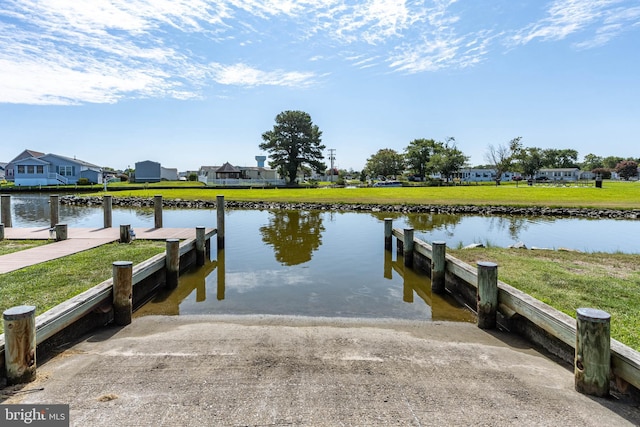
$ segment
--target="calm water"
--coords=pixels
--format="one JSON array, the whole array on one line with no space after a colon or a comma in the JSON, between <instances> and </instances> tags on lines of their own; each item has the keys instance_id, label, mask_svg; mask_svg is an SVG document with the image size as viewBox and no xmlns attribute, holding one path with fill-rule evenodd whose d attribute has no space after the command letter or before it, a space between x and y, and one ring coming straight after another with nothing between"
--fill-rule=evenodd
<instances>
[{"instance_id":1,"label":"calm water","mask_svg":"<svg viewBox=\"0 0 640 427\"><path fill-rule=\"evenodd\" d=\"M444 239L449 247L479 242L502 246L522 241L529 246L556 248L567 247L588 251L617 251L640 254L640 241L628 237L640 235L640 221L501 217L482 217L451 215L404 215L384 213L338 213L314 211L268 211L226 210L226 247L224 252L213 253L210 262L204 267L181 277L178 289L168 294L161 294L137 313L194 314L216 313L231 314L282 314L316 316L379 317L414 319L440 319L472 321L470 313L447 300L431 295L428 277L403 268L401 260L383 250L383 221L385 217L394 217L394 227L414 227L416 236L428 242ZM48 196L12 196L12 219L14 227L49 227ZM163 221L165 227L215 226L216 210L198 210L164 210ZM102 227L102 208L60 206L60 221L72 227ZM114 208L113 225L130 224L134 227L153 227L153 211Z\"/></svg>"}]
</instances>

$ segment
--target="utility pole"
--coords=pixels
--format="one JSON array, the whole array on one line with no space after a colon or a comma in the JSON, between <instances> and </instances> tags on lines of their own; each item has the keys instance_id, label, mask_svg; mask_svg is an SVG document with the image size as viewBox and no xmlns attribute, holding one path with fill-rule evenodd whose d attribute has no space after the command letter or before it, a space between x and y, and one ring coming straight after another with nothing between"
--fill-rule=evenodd
<instances>
[{"instance_id":1,"label":"utility pole","mask_svg":"<svg viewBox=\"0 0 640 427\"><path fill-rule=\"evenodd\" d=\"M334 154L336 150L334 149L328 149L329 153L329 157L331 166L330 167L330 173L331 173L330 177L330 181L333 182L334 166L335 155Z\"/></svg>"}]
</instances>

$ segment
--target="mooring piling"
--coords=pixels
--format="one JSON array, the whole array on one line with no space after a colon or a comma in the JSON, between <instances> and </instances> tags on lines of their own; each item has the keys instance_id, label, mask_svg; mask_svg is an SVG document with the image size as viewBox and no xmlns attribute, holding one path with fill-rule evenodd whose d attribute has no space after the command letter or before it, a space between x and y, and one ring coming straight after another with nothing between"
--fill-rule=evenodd
<instances>
[{"instance_id":1,"label":"mooring piling","mask_svg":"<svg viewBox=\"0 0 640 427\"><path fill-rule=\"evenodd\" d=\"M4 224L5 228L12 228L11 211L11 196L4 194L0 196L0 223Z\"/></svg>"},{"instance_id":2,"label":"mooring piling","mask_svg":"<svg viewBox=\"0 0 640 427\"><path fill-rule=\"evenodd\" d=\"M481 261L477 263L477 279L478 283L477 290L477 303L478 327L485 329L495 329L497 322L498 294L497 279L498 275L497 264L490 262Z\"/></svg>"},{"instance_id":3,"label":"mooring piling","mask_svg":"<svg viewBox=\"0 0 640 427\"><path fill-rule=\"evenodd\" d=\"M163 228L163 200L162 195L154 195L154 224L155 228Z\"/></svg>"},{"instance_id":4,"label":"mooring piling","mask_svg":"<svg viewBox=\"0 0 640 427\"><path fill-rule=\"evenodd\" d=\"M196 226L196 266L203 266L205 263L206 244L205 243L205 226Z\"/></svg>"},{"instance_id":5,"label":"mooring piling","mask_svg":"<svg viewBox=\"0 0 640 427\"><path fill-rule=\"evenodd\" d=\"M122 243L130 243L132 239L131 232L131 226L128 224L123 224L125 225L120 225L120 233L119 242Z\"/></svg>"},{"instance_id":6,"label":"mooring piling","mask_svg":"<svg viewBox=\"0 0 640 427\"><path fill-rule=\"evenodd\" d=\"M112 203L113 203L111 195L104 195L103 198L103 228L112 228Z\"/></svg>"},{"instance_id":7,"label":"mooring piling","mask_svg":"<svg viewBox=\"0 0 640 427\"><path fill-rule=\"evenodd\" d=\"M225 241L225 225L224 202L224 195L216 195L217 220L217 250L224 249Z\"/></svg>"},{"instance_id":8,"label":"mooring piling","mask_svg":"<svg viewBox=\"0 0 640 427\"><path fill-rule=\"evenodd\" d=\"M59 222L59 196L57 195L50 195L50 227L55 227Z\"/></svg>"},{"instance_id":9,"label":"mooring piling","mask_svg":"<svg viewBox=\"0 0 640 427\"><path fill-rule=\"evenodd\" d=\"M440 294L444 294L446 285L445 278L446 256L446 243L443 241L432 241L431 280L431 289L433 293Z\"/></svg>"},{"instance_id":10,"label":"mooring piling","mask_svg":"<svg viewBox=\"0 0 640 427\"><path fill-rule=\"evenodd\" d=\"M611 367L610 342L610 314L601 310L590 308L577 308L577 323L574 367L575 389L582 393L602 397L609 396Z\"/></svg>"},{"instance_id":11,"label":"mooring piling","mask_svg":"<svg viewBox=\"0 0 640 427\"><path fill-rule=\"evenodd\" d=\"M166 256L165 260L166 276L166 286L170 289L174 289L178 286L179 272L180 257L179 250L179 239L166 239Z\"/></svg>"},{"instance_id":12,"label":"mooring piling","mask_svg":"<svg viewBox=\"0 0 640 427\"><path fill-rule=\"evenodd\" d=\"M414 238L414 228L404 228L404 251L403 249L404 256L404 267L413 267Z\"/></svg>"},{"instance_id":13,"label":"mooring piling","mask_svg":"<svg viewBox=\"0 0 640 427\"><path fill-rule=\"evenodd\" d=\"M131 323L132 315L132 304L133 262L129 261L117 261L113 263L113 297L114 319L114 324L121 326L127 325Z\"/></svg>"},{"instance_id":14,"label":"mooring piling","mask_svg":"<svg viewBox=\"0 0 640 427\"><path fill-rule=\"evenodd\" d=\"M7 385L12 385L30 382L36 379L36 357L35 306L22 305L10 308L3 312L3 316L5 339L4 352L5 350L5 368L7 381Z\"/></svg>"},{"instance_id":15,"label":"mooring piling","mask_svg":"<svg viewBox=\"0 0 640 427\"><path fill-rule=\"evenodd\" d=\"M393 236L392 235L393 219L391 218L385 218L384 221L384 247L386 251L391 251L392 249L392 240Z\"/></svg>"}]
</instances>

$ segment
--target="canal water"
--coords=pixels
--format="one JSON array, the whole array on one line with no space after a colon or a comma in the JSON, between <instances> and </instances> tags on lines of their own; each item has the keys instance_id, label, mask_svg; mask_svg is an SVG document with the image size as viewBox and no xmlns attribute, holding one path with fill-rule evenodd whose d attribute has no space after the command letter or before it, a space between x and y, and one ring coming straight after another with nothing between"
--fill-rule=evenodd
<instances>
[{"instance_id":1,"label":"canal water","mask_svg":"<svg viewBox=\"0 0 640 427\"><path fill-rule=\"evenodd\" d=\"M342 213L322 211L256 210L227 210L225 215L226 231L225 251L215 252L215 238L211 258L204 267L183 275L177 290L159 295L136 314L275 314L342 317L361 317L473 321L473 315L453 301L430 293L429 277L402 267L402 260L383 249L383 219L388 217L394 218L394 227L413 227L416 236L428 242L444 240L450 248L481 242L503 247L522 240L527 246L552 248L565 247L588 251L640 253L640 241L628 237L640 235L640 221L438 215L431 214L409 215L382 213ZM14 227L49 227L48 196L12 196L12 219ZM164 227L215 227L216 211L209 209L164 210L163 221ZM59 210L60 222L73 227L102 227L102 207L78 207L62 205ZM129 224L133 227L154 227L153 211L148 209L113 208L113 225Z\"/></svg>"}]
</instances>

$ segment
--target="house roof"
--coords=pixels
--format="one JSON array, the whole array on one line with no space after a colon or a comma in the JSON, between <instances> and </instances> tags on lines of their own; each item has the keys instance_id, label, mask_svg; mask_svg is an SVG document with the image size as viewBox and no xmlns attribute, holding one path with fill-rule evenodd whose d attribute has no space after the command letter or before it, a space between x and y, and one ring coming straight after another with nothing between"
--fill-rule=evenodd
<instances>
[{"instance_id":1,"label":"house roof","mask_svg":"<svg viewBox=\"0 0 640 427\"><path fill-rule=\"evenodd\" d=\"M222 173L237 173L241 172L239 169L233 166L228 162L226 162L215 172Z\"/></svg>"},{"instance_id":2,"label":"house roof","mask_svg":"<svg viewBox=\"0 0 640 427\"><path fill-rule=\"evenodd\" d=\"M84 166L91 167L100 168L100 166L75 158L72 158L60 155L50 153L43 156L41 157L55 157L66 160L67 161L79 164Z\"/></svg>"},{"instance_id":3,"label":"house roof","mask_svg":"<svg viewBox=\"0 0 640 427\"><path fill-rule=\"evenodd\" d=\"M8 163L13 163L19 160L27 158L38 158L45 155L45 153L40 152L33 150L25 149L17 156Z\"/></svg>"}]
</instances>

